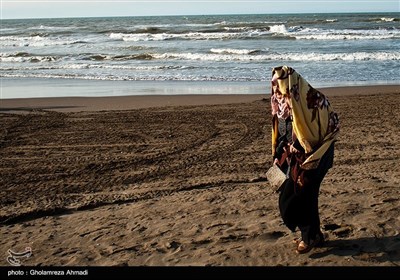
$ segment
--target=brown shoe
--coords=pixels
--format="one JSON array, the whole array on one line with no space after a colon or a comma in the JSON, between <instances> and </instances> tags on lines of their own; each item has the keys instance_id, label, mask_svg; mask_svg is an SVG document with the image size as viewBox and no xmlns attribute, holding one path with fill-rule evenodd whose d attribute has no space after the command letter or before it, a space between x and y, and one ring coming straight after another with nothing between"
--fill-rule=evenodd
<instances>
[{"instance_id":1,"label":"brown shoe","mask_svg":"<svg viewBox=\"0 0 400 280\"><path fill-rule=\"evenodd\" d=\"M319 234L318 233L315 240L310 240L310 242L308 245L305 241L301 240L298 244L296 251L298 254L302 254L307 253L313 249L311 248L318 247L322 247L324 242L324 238L322 233Z\"/></svg>"},{"instance_id":2,"label":"brown shoe","mask_svg":"<svg viewBox=\"0 0 400 280\"><path fill-rule=\"evenodd\" d=\"M299 254L303 254L309 252L313 247L313 243L315 242L311 242L310 244L305 243L307 242L301 241L300 242L297 247L296 252Z\"/></svg>"}]
</instances>

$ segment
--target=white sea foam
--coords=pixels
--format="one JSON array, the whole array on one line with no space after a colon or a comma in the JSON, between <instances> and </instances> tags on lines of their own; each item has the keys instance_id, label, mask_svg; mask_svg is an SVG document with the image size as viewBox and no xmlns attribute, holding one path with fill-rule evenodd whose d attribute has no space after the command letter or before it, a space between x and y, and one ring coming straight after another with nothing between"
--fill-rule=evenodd
<instances>
[{"instance_id":1,"label":"white sea foam","mask_svg":"<svg viewBox=\"0 0 400 280\"><path fill-rule=\"evenodd\" d=\"M392 22L396 19L394 18L387 18L383 17L382 16L381 21L390 22Z\"/></svg>"},{"instance_id":2,"label":"white sea foam","mask_svg":"<svg viewBox=\"0 0 400 280\"><path fill-rule=\"evenodd\" d=\"M279 24L281 25L274 25L270 26L270 32L280 34L287 34L288 32L288 31L285 25L283 24Z\"/></svg>"}]
</instances>

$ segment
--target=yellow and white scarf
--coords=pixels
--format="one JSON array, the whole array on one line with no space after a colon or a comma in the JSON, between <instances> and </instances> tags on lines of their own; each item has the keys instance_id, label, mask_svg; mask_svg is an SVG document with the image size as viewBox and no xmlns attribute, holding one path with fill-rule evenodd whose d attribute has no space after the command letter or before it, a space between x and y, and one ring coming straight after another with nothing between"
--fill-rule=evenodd
<instances>
[{"instance_id":1,"label":"yellow and white scarf","mask_svg":"<svg viewBox=\"0 0 400 280\"><path fill-rule=\"evenodd\" d=\"M300 167L307 170L317 168L321 158L325 153L333 142L336 141L339 130L339 120L337 114L333 111L327 98L320 92L312 87L303 77L290 67L286 66L273 68L272 76L277 76L277 81L280 91L284 97L288 98L289 105L291 109L291 113L293 120L292 125L294 134L305 151L306 158ZM273 150L276 143L277 127L273 125L272 140Z\"/></svg>"}]
</instances>

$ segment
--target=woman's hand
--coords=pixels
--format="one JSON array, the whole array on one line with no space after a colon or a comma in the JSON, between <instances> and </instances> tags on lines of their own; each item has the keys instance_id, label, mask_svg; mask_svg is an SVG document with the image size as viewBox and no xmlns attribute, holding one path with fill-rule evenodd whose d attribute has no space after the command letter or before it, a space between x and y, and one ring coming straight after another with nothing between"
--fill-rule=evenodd
<instances>
[{"instance_id":1,"label":"woman's hand","mask_svg":"<svg viewBox=\"0 0 400 280\"><path fill-rule=\"evenodd\" d=\"M298 153L300 151L296 149L293 145L292 143L289 147L289 152L290 154L294 153Z\"/></svg>"}]
</instances>

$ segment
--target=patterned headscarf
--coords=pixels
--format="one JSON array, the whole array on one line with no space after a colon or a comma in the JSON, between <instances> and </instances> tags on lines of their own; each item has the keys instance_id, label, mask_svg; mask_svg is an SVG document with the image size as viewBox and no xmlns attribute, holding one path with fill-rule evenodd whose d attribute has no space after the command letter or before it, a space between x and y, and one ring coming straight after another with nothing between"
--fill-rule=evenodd
<instances>
[{"instance_id":1,"label":"patterned headscarf","mask_svg":"<svg viewBox=\"0 0 400 280\"><path fill-rule=\"evenodd\" d=\"M337 138L339 130L339 122L338 115L333 111L327 98L320 92L312 87L303 77L290 67L286 66L273 68L272 75L277 77L277 82L279 89L283 96L288 98L289 106L291 110L293 121L292 125L294 134L305 151L306 159L301 166L304 169L312 169L317 168L321 158L331 145Z\"/></svg>"}]
</instances>

